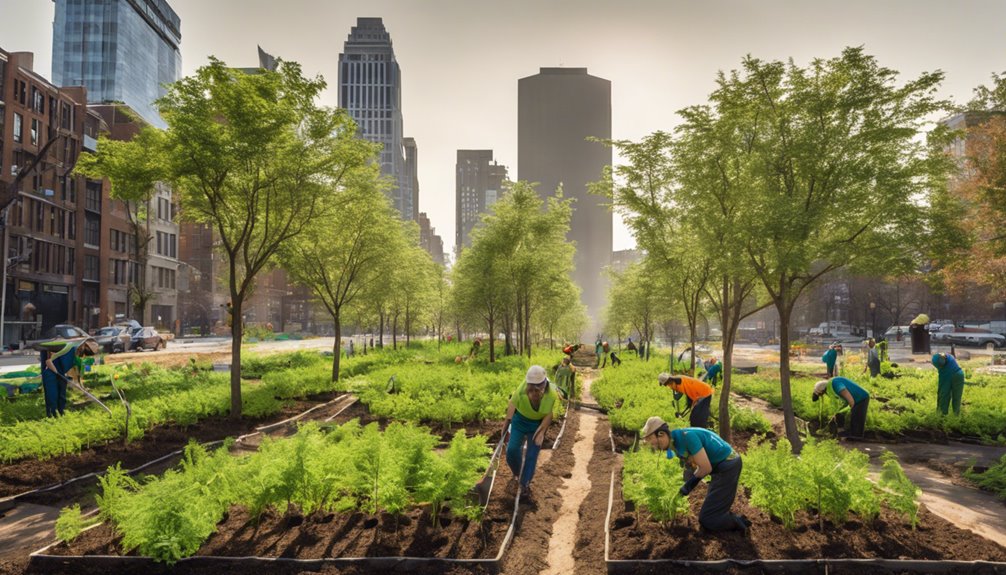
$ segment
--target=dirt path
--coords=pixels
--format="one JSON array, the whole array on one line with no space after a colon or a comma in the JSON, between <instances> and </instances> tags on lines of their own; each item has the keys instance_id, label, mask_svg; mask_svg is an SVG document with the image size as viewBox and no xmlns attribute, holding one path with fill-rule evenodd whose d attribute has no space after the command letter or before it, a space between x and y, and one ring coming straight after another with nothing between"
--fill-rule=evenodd
<instances>
[{"instance_id":1,"label":"dirt path","mask_svg":"<svg viewBox=\"0 0 1006 575\"><path fill-rule=\"evenodd\" d=\"M886 450L894 452L898 457L906 474L922 491L920 501L934 514L961 528L966 529L1002 545L1006 545L1006 518L1003 503L992 494L953 482L952 478L930 468L936 464L966 467L971 460L985 466L997 462L1006 452L1006 447L973 445L954 442L946 444L903 443L897 444L865 442L843 443L844 447L860 449L870 455L872 469L879 474L881 453ZM736 404L760 410L774 426L782 426L782 412L764 400L735 396Z\"/></svg>"},{"instance_id":2,"label":"dirt path","mask_svg":"<svg viewBox=\"0 0 1006 575\"><path fill-rule=\"evenodd\" d=\"M562 575L576 573L575 555L577 527L581 519L579 511L592 485L589 469L594 453L594 442L601 414L591 411L579 411L577 415L579 422L579 431L576 435L572 449L574 464L570 477L565 478L559 490L562 497L562 505L559 511L559 516L552 528L552 537L549 543L548 554L548 568L540 572L544 575ZM594 403L594 399L590 392L590 384L593 378L587 377L583 383L583 402Z\"/></svg>"}]
</instances>

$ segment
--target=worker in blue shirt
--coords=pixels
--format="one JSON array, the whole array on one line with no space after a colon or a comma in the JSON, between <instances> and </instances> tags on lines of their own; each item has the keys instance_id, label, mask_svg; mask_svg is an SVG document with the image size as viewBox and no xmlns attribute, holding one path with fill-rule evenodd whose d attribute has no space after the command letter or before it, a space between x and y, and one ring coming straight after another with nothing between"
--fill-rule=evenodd
<instances>
[{"instance_id":1,"label":"worker in blue shirt","mask_svg":"<svg viewBox=\"0 0 1006 575\"><path fill-rule=\"evenodd\" d=\"M964 373L953 355L942 353L932 355L932 363L938 370L938 386L937 405L939 412L943 415L947 415L952 401L954 414L959 416L965 379Z\"/></svg>"},{"instance_id":2,"label":"worker in blue shirt","mask_svg":"<svg viewBox=\"0 0 1006 575\"><path fill-rule=\"evenodd\" d=\"M67 386L71 379L79 382L82 369L77 358L96 354L98 350L97 346L93 340L55 340L39 344L41 375L47 417L58 417L64 415L67 399Z\"/></svg>"},{"instance_id":3,"label":"worker in blue shirt","mask_svg":"<svg viewBox=\"0 0 1006 575\"><path fill-rule=\"evenodd\" d=\"M838 355L842 353L842 345L838 341L829 346L829 349L822 355L822 361L826 364L827 370L827 377L831 378L838 376L837 360L838 362Z\"/></svg>"},{"instance_id":4,"label":"worker in blue shirt","mask_svg":"<svg viewBox=\"0 0 1006 575\"><path fill-rule=\"evenodd\" d=\"M842 377L835 377L829 380L821 380L815 384L813 394L813 401L817 401L825 395L830 396L834 401L846 404L838 413L843 413L847 410L851 411L844 437L863 438L865 431L865 423L870 396L867 391L849 379Z\"/></svg>"},{"instance_id":5,"label":"worker in blue shirt","mask_svg":"<svg viewBox=\"0 0 1006 575\"><path fill-rule=\"evenodd\" d=\"M640 434L653 449L665 451L668 458L678 457L684 467L684 484L679 491L682 496L687 496L706 475L712 476L699 516L700 525L710 531L740 530L746 534L751 522L744 517L729 512L735 499L742 467L742 460L732 447L712 431L702 428L685 428L670 430L667 424L659 417L654 416L647 420Z\"/></svg>"},{"instance_id":6,"label":"worker in blue shirt","mask_svg":"<svg viewBox=\"0 0 1006 575\"><path fill-rule=\"evenodd\" d=\"M706 370L701 380L715 387L718 382L720 377L722 374L722 363L714 357L710 357L704 364Z\"/></svg>"}]
</instances>

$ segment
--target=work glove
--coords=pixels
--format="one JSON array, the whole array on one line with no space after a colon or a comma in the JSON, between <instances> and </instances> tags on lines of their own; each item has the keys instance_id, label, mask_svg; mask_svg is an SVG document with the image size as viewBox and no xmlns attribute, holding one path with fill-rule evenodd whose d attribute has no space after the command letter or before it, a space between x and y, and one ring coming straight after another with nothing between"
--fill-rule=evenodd
<instances>
[{"instance_id":1,"label":"work glove","mask_svg":"<svg viewBox=\"0 0 1006 575\"><path fill-rule=\"evenodd\" d=\"M683 486L680 488L679 493L683 496L689 495L692 490L696 487L701 480L702 479L696 476L692 476L689 480L685 482Z\"/></svg>"}]
</instances>

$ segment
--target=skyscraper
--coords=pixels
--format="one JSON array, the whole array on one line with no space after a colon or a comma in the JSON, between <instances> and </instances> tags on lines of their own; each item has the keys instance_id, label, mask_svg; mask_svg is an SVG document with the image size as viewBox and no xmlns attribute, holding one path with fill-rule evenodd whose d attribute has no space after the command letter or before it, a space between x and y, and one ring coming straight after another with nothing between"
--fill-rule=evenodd
<instances>
[{"instance_id":1,"label":"skyscraper","mask_svg":"<svg viewBox=\"0 0 1006 575\"><path fill-rule=\"evenodd\" d=\"M362 138L383 144L380 159L382 174L392 177L398 188L389 191L394 207L398 209L403 219L415 219L412 194L406 181L403 145L403 123L401 107L401 78L400 69L395 57L391 40L381 18L358 18L357 25L352 28L339 59L339 105L347 110L356 123Z\"/></svg>"},{"instance_id":2,"label":"skyscraper","mask_svg":"<svg viewBox=\"0 0 1006 575\"><path fill-rule=\"evenodd\" d=\"M142 117L146 122L162 128L166 125L157 112L154 101L165 94L164 86L180 79L181 61L179 49L180 39L180 19L165 0L54 0L56 5L53 29L53 49L52 72L54 84L64 86L85 85L90 103L123 102Z\"/></svg>"},{"instance_id":3,"label":"skyscraper","mask_svg":"<svg viewBox=\"0 0 1006 575\"><path fill-rule=\"evenodd\" d=\"M470 233L481 217L503 193L503 186L507 179L507 168L493 161L493 150L458 150L456 169L456 225L455 254L460 254L461 249L471 245Z\"/></svg>"},{"instance_id":4,"label":"skyscraper","mask_svg":"<svg viewBox=\"0 0 1006 575\"><path fill-rule=\"evenodd\" d=\"M418 148L415 139L410 137L403 137L403 148L405 161L401 181L401 193L403 205L402 212L402 218L418 221L419 193L418 168Z\"/></svg>"},{"instance_id":5,"label":"skyscraper","mask_svg":"<svg viewBox=\"0 0 1006 575\"><path fill-rule=\"evenodd\" d=\"M588 75L586 68L541 68L539 74L520 79L518 83L518 179L539 183L539 192L543 197L552 195L561 183L565 197L574 198L571 226L568 238L576 243L574 279L583 290L582 296L593 322L592 331L597 331L607 291L607 282L601 272L611 262L612 246L612 216L601 197L588 193L587 184L600 179L604 168L612 163L611 149L603 145L587 141L588 137L611 138L611 81Z\"/></svg>"}]
</instances>

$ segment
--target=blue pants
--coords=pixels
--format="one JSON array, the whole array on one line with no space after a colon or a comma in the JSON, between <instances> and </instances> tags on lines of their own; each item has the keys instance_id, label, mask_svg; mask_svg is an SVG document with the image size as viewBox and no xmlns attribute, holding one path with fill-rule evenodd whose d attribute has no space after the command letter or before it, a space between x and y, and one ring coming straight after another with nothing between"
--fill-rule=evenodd
<instances>
[{"instance_id":1,"label":"blue pants","mask_svg":"<svg viewBox=\"0 0 1006 575\"><path fill-rule=\"evenodd\" d=\"M43 374L43 387L46 411L46 417L52 417L63 416L67 398L67 386L66 382L51 374L47 374L53 377L46 377Z\"/></svg>"},{"instance_id":2,"label":"blue pants","mask_svg":"<svg viewBox=\"0 0 1006 575\"><path fill-rule=\"evenodd\" d=\"M506 451L506 462L515 476L520 475L520 483L522 487L527 487L532 479L535 472L537 460L541 449L533 440L534 434L538 431L541 421L531 420L523 416L519 412L515 412L511 423L509 440ZM523 471L521 473L521 463L522 447L526 441L527 447Z\"/></svg>"}]
</instances>

